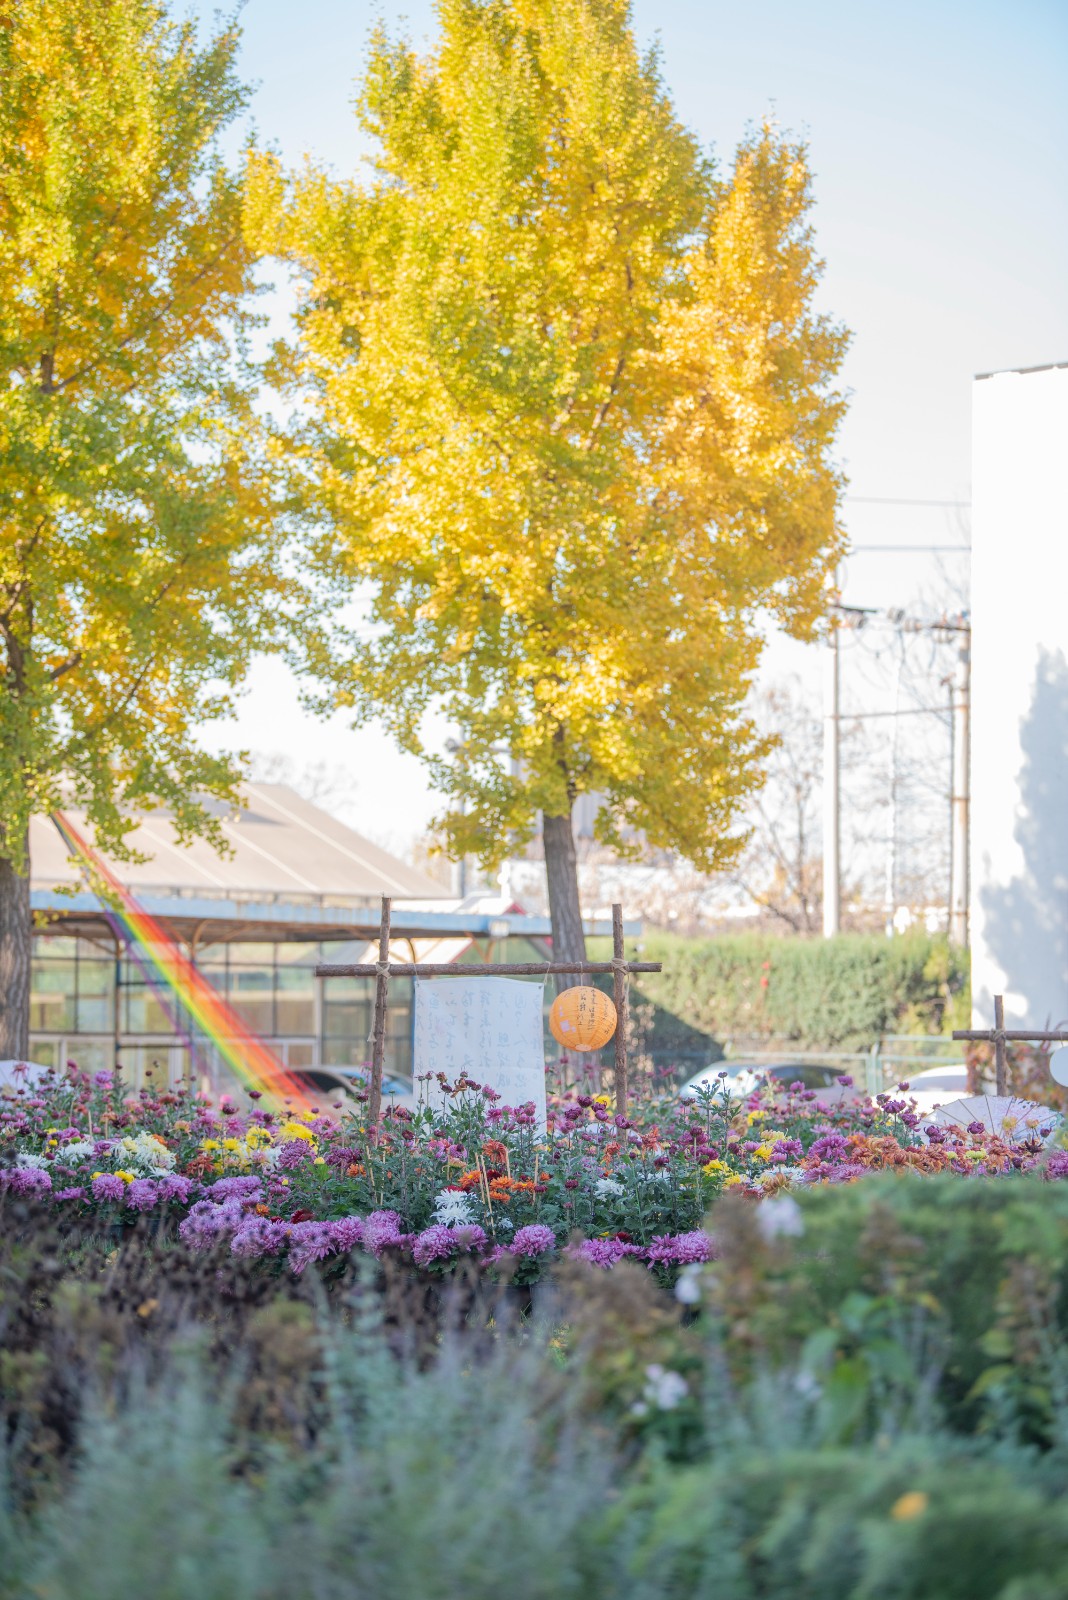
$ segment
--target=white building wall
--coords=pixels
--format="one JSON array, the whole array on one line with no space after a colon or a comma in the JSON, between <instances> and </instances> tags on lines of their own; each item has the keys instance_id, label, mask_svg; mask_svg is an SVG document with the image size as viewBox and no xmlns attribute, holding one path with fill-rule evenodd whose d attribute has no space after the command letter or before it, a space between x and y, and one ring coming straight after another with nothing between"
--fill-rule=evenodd
<instances>
[{"instance_id":1,"label":"white building wall","mask_svg":"<svg viewBox=\"0 0 1068 1600\"><path fill-rule=\"evenodd\" d=\"M1000 373L977 379L973 387L972 568L973 659L971 893L973 1015L977 1026L992 1026L994 993L1004 993L1007 1023L1042 1028L1068 1023L1068 364L1047 369Z\"/></svg>"}]
</instances>

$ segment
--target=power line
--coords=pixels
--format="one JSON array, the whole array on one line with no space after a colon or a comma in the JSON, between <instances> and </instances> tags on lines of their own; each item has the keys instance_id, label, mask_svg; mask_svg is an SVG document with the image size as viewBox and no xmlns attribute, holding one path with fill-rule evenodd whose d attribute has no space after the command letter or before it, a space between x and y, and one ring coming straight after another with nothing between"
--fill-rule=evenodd
<instances>
[{"instance_id":1,"label":"power line","mask_svg":"<svg viewBox=\"0 0 1068 1600\"><path fill-rule=\"evenodd\" d=\"M839 714L838 721L847 723L856 720L867 720L873 718L901 717L919 715L937 715L944 718L949 716L948 706L930 707L920 707L889 710L865 711L856 712L844 711Z\"/></svg>"},{"instance_id":2,"label":"power line","mask_svg":"<svg viewBox=\"0 0 1068 1600\"><path fill-rule=\"evenodd\" d=\"M937 500L847 495L842 498L851 503L962 509L971 508L971 500Z\"/></svg>"}]
</instances>

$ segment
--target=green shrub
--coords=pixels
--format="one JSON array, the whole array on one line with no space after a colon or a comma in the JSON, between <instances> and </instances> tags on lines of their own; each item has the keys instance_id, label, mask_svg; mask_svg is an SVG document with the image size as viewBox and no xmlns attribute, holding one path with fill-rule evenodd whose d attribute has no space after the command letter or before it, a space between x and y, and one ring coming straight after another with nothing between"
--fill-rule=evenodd
<instances>
[{"instance_id":1,"label":"green shrub","mask_svg":"<svg viewBox=\"0 0 1068 1600\"><path fill-rule=\"evenodd\" d=\"M968 954L949 945L944 938L914 931L900 937L848 934L829 940L777 937L752 933L695 939L654 932L645 938L643 959L663 962L663 973L643 976L635 982L635 1005L644 998L690 1027L717 1039L751 1040L815 1048L866 1049L882 1034L915 1032L938 1035L960 1025L967 1006Z\"/></svg>"},{"instance_id":2,"label":"green shrub","mask_svg":"<svg viewBox=\"0 0 1068 1600\"><path fill-rule=\"evenodd\" d=\"M670 1476L663 1474L634 1492L618 1513L620 1520L646 1516L646 1533L632 1567L654 1593L675 1600L704 1595L721 1600L942 1600L1049 1600L1068 1591L1068 1510L1035 1485L1020 1464L1014 1473L961 1453L935 1437L902 1441L891 1450L742 1454Z\"/></svg>"},{"instance_id":3,"label":"green shrub","mask_svg":"<svg viewBox=\"0 0 1068 1600\"><path fill-rule=\"evenodd\" d=\"M1068 1391L1068 1188L1024 1176L992 1182L955 1177L886 1174L843 1186L817 1187L800 1195L800 1232L768 1239L761 1227L767 1216L750 1204L727 1197L715 1209L710 1222L722 1254L712 1273L711 1303L736 1383L746 1384L764 1369L800 1371L816 1393L824 1436L841 1439L866 1435L889 1409L908 1421L929 1405L961 1436L1010 1425L1032 1439L1048 1441Z\"/></svg>"}]
</instances>

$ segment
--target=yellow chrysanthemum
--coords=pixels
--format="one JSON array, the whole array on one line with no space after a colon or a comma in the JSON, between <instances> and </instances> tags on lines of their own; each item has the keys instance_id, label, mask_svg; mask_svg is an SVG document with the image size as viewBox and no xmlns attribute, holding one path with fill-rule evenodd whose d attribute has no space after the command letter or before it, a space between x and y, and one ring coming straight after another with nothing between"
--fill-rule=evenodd
<instances>
[{"instance_id":1,"label":"yellow chrysanthemum","mask_svg":"<svg viewBox=\"0 0 1068 1600\"><path fill-rule=\"evenodd\" d=\"M728 1164L719 1159L713 1159L706 1162L702 1168L703 1174L708 1177L714 1177L729 1172Z\"/></svg>"},{"instance_id":2,"label":"yellow chrysanthemum","mask_svg":"<svg viewBox=\"0 0 1068 1600\"><path fill-rule=\"evenodd\" d=\"M291 1119L284 1124L281 1131L288 1139L300 1139L314 1143L315 1137L311 1130L298 1121Z\"/></svg>"}]
</instances>

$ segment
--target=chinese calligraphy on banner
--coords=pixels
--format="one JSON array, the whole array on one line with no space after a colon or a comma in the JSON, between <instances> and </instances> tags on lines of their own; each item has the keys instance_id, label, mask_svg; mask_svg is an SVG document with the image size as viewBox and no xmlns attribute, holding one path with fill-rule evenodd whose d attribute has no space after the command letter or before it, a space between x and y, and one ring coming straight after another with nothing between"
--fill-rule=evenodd
<instances>
[{"instance_id":1,"label":"chinese calligraphy on banner","mask_svg":"<svg viewBox=\"0 0 1068 1600\"><path fill-rule=\"evenodd\" d=\"M538 1128L545 1129L546 1109L543 1028L543 985L515 979L483 977L469 979L451 978L415 981L414 1032L414 1075L443 1073L451 1083L464 1073L477 1082L495 1089L507 1106L535 1103ZM441 1104L441 1085L432 1079L428 1086L430 1105Z\"/></svg>"}]
</instances>

